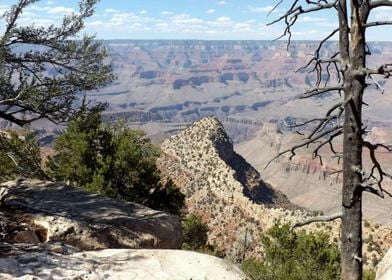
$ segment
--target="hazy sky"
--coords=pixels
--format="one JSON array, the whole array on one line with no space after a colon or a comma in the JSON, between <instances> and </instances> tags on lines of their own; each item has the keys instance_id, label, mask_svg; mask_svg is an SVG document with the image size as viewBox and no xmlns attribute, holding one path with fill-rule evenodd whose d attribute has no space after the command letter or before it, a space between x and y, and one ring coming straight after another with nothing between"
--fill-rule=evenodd
<instances>
[{"instance_id":1,"label":"hazy sky","mask_svg":"<svg viewBox=\"0 0 392 280\"><path fill-rule=\"evenodd\" d=\"M96 9L96 14L86 22L86 32L90 34L96 34L98 39L235 39L266 40L273 39L280 35L283 30L283 25L266 26L266 24L282 14L284 8L291 4L293 0L284 0L282 5L269 16L267 14L278 0L101 0ZM24 12L22 24L48 25L58 23L62 15L78 10L77 0L42 0L31 6ZM299 19L297 24L293 31L293 38L299 40L316 40L321 38L337 27L336 12L332 10L327 12L307 15ZM368 40L385 40L392 41L392 27L376 27L368 33ZM373 13L371 19L392 20L392 8L384 8ZM0 0L0 15L12 4L18 0ZM4 29L4 22L0 22L0 30Z\"/></svg>"}]
</instances>

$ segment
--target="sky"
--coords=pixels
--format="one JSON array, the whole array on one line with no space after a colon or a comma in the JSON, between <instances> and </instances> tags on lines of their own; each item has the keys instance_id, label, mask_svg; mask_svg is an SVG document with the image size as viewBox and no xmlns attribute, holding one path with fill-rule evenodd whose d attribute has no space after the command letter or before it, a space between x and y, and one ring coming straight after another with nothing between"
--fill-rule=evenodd
<instances>
[{"instance_id":1,"label":"sky","mask_svg":"<svg viewBox=\"0 0 392 280\"><path fill-rule=\"evenodd\" d=\"M283 4L268 15L272 8L279 0L101 0L96 7L96 13L86 21L85 33L96 34L97 39L191 39L214 40L271 40L280 36L285 28L281 23L270 26L266 24L280 16L293 0L283 0ZM23 13L20 24L25 25L47 26L51 24L58 24L64 14L78 11L78 0L41 0L28 7ZM332 9L331 11L305 15L299 19L292 32L294 40L319 40L337 27L336 12ZM367 39L374 41L392 41L392 27L383 26L374 28L368 32ZM370 20L392 20L392 7L375 11L371 16ZM16 0L0 0L0 14L4 13ZM4 21L0 21L0 31L4 30Z\"/></svg>"}]
</instances>

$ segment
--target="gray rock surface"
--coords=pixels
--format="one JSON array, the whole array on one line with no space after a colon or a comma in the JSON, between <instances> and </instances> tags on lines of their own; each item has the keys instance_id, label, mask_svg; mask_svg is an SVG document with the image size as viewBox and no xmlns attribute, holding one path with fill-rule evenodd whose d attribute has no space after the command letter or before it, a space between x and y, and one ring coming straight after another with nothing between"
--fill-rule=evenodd
<instances>
[{"instance_id":1,"label":"gray rock surface","mask_svg":"<svg viewBox=\"0 0 392 280\"><path fill-rule=\"evenodd\" d=\"M4 200L5 208L12 210L14 220L20 219L22 223L28 224L29 231L15 233L14 240L2 240L13 243L19 243L58 242L74 246L83 250L88 250L112 248L151 248L172 249L179 248L182 238L181 224L177 217L145 207L139 204L107 198L97 194L87 192L58 183L29 180L13 181L2 185L8 189L8 193ZM38 239L34 237L34 232Z\"/></svg>"},{"instance_id":2,"label":"gray rock surface","mask_svg":"<svg viewBox=\"0 0 392 280\"><path fill-rule=\"evenodd\" d=\"M235 280L246 279L245 275L235 266L221 259L211 256L193 252L176 250L153 250L113 249L108 249L97 251L88 251L67 255L63 255L52 253L40 252L17 255L5 258L0 258L0 279L8 280L11 279L32 279L41 280L48 279L52 280L61 279L82 279L86 280L105 279L123 279L130 280L134 279L153 280L191 280L204 279Z\"/></svg>"},{"instance_id":3,"label":"gray rock surface","mask_svg":"<svg viewBox=\"0 0 392 280\"><path fill-rule=\"evenodd\" d=\"M388 280L392 279L392 248L390 248L379 264L377 269L376 276L375 280Z\"/></svg>"}]
</instances>

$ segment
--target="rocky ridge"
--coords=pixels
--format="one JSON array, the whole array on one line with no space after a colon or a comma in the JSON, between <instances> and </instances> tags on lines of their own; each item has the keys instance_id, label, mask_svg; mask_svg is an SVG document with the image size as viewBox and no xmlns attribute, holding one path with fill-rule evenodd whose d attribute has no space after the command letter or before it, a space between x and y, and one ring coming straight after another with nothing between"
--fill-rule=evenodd
<instances>
[{"instance_id":1,"label":"rocky ridge","mask_svg":"<svg viewBox=\"0 0 392 280\"><path fill-rule=\"evenodd\" d=\"M163 154L159 161L159 167L163 173L174 181L186 196L188 212L200 214L211 230L209 234L209 242L217 246L227 256L235 260L242 257L245 245L249 254L260 252L260 247L249 245L253 242L258 243L260 233L278 220L282 222L294 220L307 215L304 211L293 211L296 207L280 192L263 182L259 173L240 156L233 151L233 146L221 123L215 117L207 117L202 119L178 134L163 142L161 146Z\"/></svg>"}]
</instances>

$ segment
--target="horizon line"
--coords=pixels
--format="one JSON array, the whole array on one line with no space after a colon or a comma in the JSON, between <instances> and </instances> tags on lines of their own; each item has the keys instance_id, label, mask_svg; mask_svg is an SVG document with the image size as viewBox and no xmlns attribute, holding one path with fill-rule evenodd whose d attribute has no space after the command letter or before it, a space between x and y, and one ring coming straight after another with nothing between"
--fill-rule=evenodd
<instances>
[{"instance_id":1,"label":"horizon line","mask_svg":"<svg viewBox=\"0 0 392 280\"><path fill-rule=\"evenodd\" d=\"M140 39L136 39L134 38L130 39L124 38L120 39L116 38L118 39L94 39L98 41L100 40L103 41L254 41L275 42L279 42L286 43L289 41L287 40L264 39L172 39L168 38L162 39L156 38ZM290 42L320 42L323 40L319 40L297 39L291 39ZM385 40L370 40L366 42L369 43L375 42L388 43L392 43L392 40L387 41ZM330 40L326 42L334 43L339 42L338 40Z\"/></svg>"}]
</instances>

